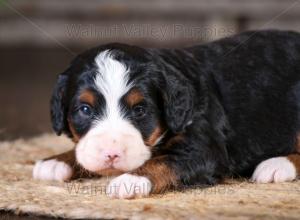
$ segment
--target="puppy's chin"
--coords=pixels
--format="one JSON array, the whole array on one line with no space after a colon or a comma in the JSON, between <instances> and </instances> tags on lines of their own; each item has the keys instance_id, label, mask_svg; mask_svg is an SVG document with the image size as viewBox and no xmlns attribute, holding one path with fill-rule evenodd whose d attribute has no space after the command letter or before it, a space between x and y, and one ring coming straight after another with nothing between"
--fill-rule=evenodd
<instances>
[{"instance_id":1,"label":"puppy's chin","mask_svg":"<svg viewBox=\"0 0 300 220\"><path fill-rule=\"evenodd\" d=\"M108 168L106 169L101 170L94 172L97 173L98 175L105 176L118 176L126 172L116 169L112 168Z\"/></svg>"}]
</instances>

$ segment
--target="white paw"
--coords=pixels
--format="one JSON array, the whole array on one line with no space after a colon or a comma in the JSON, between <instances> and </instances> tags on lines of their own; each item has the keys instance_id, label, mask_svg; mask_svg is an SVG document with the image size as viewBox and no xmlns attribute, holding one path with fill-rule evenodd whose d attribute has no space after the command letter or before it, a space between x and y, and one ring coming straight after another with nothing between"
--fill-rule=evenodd
<instances>
[{"instance_id":1,"label":"white paw","mask_svg":"<svg viewBox=\"0 0 300 220\"><path fill-rule=\"evenodd\" d=\"M67 164L63 162L55 160L56 159L50 159L52 160L38 161L35 165L33 171L33 178L36 179L44 180L48 180L65 181L70 179L72 175L72 168Z\"/></svg>"},{"instance_id":2,"label":"white paw","mask_svg":"<svg viewBox=\"0 0 300 220\"><path fill-rule=\"evenodd\" d=\"M151 190L151 183L149 179L145 177L128 174L123 174L111 180L106 189L106 193L109 197L114 198L127 199L134 198L138 198L148 196Z\"/></svg>"},{"instance_id":3,"label":"white paw","mask_svg":"<svg viewBox=\"0 0 300 220\"><path fill-rule=\"evenodd\" d=\"M259 164L256 168L252 176L251 181L259 183L282 182L295 180L297 175L295 165L285 157L275 157L277 158L272 158L264 161Z\"/></svg>"}]
</instances>

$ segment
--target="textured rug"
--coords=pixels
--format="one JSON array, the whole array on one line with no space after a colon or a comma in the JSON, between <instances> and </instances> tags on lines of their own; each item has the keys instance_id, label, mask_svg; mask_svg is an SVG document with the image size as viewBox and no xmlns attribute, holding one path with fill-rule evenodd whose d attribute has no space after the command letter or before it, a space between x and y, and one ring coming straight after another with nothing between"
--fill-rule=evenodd
<instances>
[{"instance_id":1,"label":"textured rug","mask_svg":"<svg viewBox=\"0 0 300 220\"><path fill-rule=\"evenodd\" d=\"M194 189L183 192L170 192L163 195L157 195L142 199L130 200L119 200L106 197L104 189L108 179L72 181L68 183L46 182L33 180L31 176L33 165L36 160L64 151L73 146L67 138L48 135L38 137L26 140L18 140L0 143L0 210L10 210L16 213L29 213L57 217L70 218L135 219L260 219L300 219L300 181L290 183L274 184L263 184L259 185L249 183L245 180L238 181L228 180L226 184L206 189Z\"/></svg>"}]
</instances>

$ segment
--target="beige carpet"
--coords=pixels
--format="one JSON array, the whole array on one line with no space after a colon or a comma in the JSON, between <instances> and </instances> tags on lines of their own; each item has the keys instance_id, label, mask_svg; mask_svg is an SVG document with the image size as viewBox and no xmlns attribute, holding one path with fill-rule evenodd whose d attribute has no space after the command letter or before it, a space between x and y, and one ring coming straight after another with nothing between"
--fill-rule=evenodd
<instances>
[{"instance_id":1,"label":"beige carpet","mask_svg":"<svg viewBox=\"0 0 300 220\"><path fill-rule=\"evenodd\" d=\"M127 219L239 219L300 219L300 181L291 183L258 185L249 183L245 181L230 181L226 184L206 189L196 189L187 191L183 193L177 192L172 192L162 195L158 195L143 199L127 200L108 199L103 191L108 179L98 180L86 180L67 183L46 182L31 180L31 174L34 161L56 153L62 152L71 147L72 143L64 137L57 137L50 135L44 135L39 137L27 140L18 140L11 142L0 142L0 210L11 210L17 213L33 213L41 215L70 218L99 218L110 219L114 218Z\"/></svg>"}]
</instances>

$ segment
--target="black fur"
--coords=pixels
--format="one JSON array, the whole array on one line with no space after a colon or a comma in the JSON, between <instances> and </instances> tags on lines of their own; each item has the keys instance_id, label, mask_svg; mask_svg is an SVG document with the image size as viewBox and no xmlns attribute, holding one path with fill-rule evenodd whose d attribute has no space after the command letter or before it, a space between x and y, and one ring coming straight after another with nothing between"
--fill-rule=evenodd
<instances>
[{"instance_id":1,"label":"black fur","mask_svg":"<svg viewBox=\"0 0 300 220\"><path fill-rule=\"evenodd\" d=\"M68 77L66 74L63 74L59 75L54 89L51 101L51 119L53 128L57 135L60 135L64 130L67 134L69 131L67 126L66 117L66 112L65 101L66 103L65 96L66 96L65 91L67 85Z\"/></svg>"},{"instance_id":2,"label":"black fur","mask_svg":"<svg viewBox=\"0 0 300 220\"><path fill-rule=\"evenodd\" d=\"M183 185L202 184L215 184L226 176L249 176L259 162L272 157L287 155L294 152L297 133L300 132L300 91L300 34L293 32L268 31L246 32L238 35L202 45L181 49L145 49L122 44L108 44L88 51L77 57L68 70L69 83L66 87L65 75L59 78L52 100L52 118L54 130L59 134L63 131L69 134L66 115L77 114L71 110L77 93L83 88L91 86L95 71L94 57L100 52L109 49L115 54L115 58L130 68L130 78L144 94L146 98L148 115L142 122L132 119L134 125L139 129L145 138L152 132L158 122L165 125L168 129L168 133L161 143L153 148L153 157L164 155L166 159L166 163L175 170L178 177ZM166 147L166 143L176 135L183 135L183 140L175 143L170 147ZM86 129L81 132L79 127L84 125L77 125L77 130L82 133L86 132L92 120L85 120ZM101 105L94 111L101 112ZM131 111L127 109L129 119Z\"/></svg>"}]
</instances>

